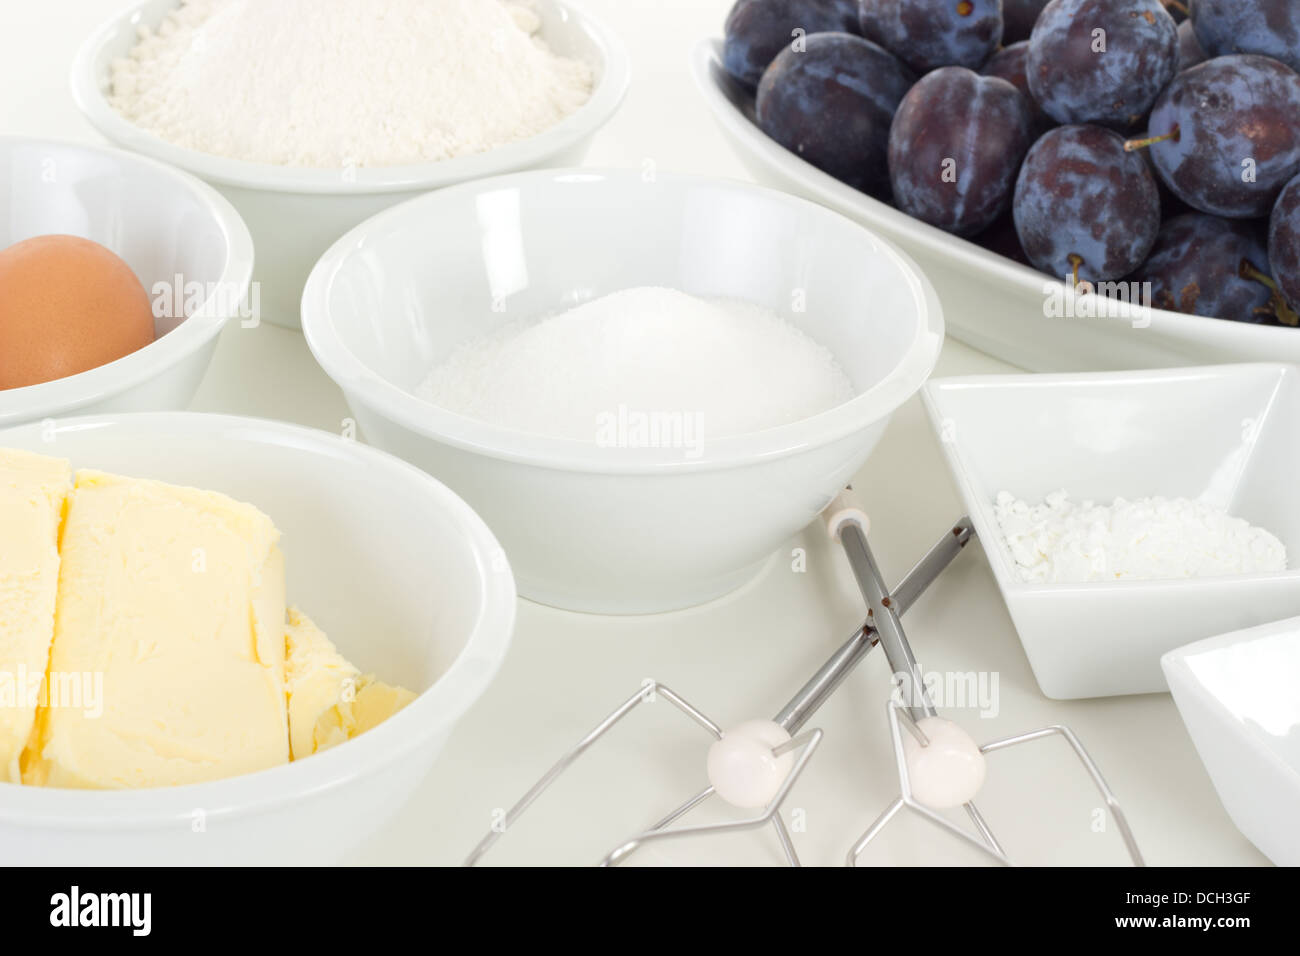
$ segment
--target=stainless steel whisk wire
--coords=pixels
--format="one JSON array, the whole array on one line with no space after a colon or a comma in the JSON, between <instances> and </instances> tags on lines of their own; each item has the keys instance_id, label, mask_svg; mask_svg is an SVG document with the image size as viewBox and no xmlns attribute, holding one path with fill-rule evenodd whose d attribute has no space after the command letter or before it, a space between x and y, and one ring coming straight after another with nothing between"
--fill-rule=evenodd
<instances>
[{"instance_id":1,"label":"stainless steel whisk wire","mask_svg":"<svg viewBox=\"0 0 1300 956\"><path fill-rule=\"evenodd\" d=\"M973 801L962 804L979 837L967 832L917 800L912 794L902 734L911 733L923 747L930 744L917 722L937 715L900 619L974 537L973 524L964 516L921 558L891 593L886 587L867 541L869 520L847 493L836 498L824 512L831 537L840 541L868 609L866 622L839 647L777 714L773 721L792 737L771 750L774 757L798 753L788 773L759 815L724 822L673 827L674 823L715 794L714 786L706 786L645 830L618 845L598 863L602 866L619 865L642 846L665 840L759 828L771 824L789 866L801 865L780 810L823 738L822 729L799 732L874 646L881 645L904 702L889 701L886 708L902 792L851 847L845 863L853 867L867 846L902 809L908 809L974 847L1000 866L1011 862ZM535 801L587 751L636 708L660 695L716 741L723 739L724 730L698 708L659 681L648 681L569 750L502 816L464 861L473 867ZM1117 799L1078 738L1066 727L1055 725L981 745L981 755L1057 735L1066 740L1105 800L1135 865L1145 865Z\"/></svg>"}]
</instances>

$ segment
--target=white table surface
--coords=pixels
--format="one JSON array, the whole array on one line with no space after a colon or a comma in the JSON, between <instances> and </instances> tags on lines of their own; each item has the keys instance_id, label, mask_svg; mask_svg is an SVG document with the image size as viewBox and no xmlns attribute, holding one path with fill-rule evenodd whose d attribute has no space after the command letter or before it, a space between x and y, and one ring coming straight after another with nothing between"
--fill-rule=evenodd
<instances>
[{"instance_id":1,"label":"white table surface","mask_svg":"<svg viewBox=\"0 0 1300 956\"><path fill-rule=\"evenodd\" d=\"M671 615L626 619L576 615L522 602L514 646L496 683L463 721L420 793L352 862L445 865L461 860L488 827L495 809L509 805L562 753L648 677L666 682L724 726L750 717L771 716L863 619L863 607L844 560L811 528L776 557L757 581L712 605ZM1250 865L1267 862L1230 824L1167 694L1059 703L1039 693L979 546L970 547L906 617L906 629L925 671L988 672L999 677L999 713L985 719L968 710L950 712L980 741L1062 722L1080 734L1122 802L1150 864ZM587 864L700 787L707 737L664 703L642 708L585 759L501 841L487 861L514 864ZM730 0L586 0L586 6L622 33L633 57L634 81L625 105L596 141L589 165L642 167L746 179L743 168L715 130L687 72L688 51L699 36L719 34ZM799 820L794 840L805 864L835 864L897 790L884 717L889 675L882 655L873 653L813 721L827 736L787 803ZM1053 740L994 755L980 807L1014 860L1039 864L1121 864L1127 861L1114 826L1094 827L1099 799L1062 742ZM99 141L71 104L66 67L82 38L126 0L6 0L0 20L0 128L4 133ZM919 401L903 407L855 484L873 518L872 544L889 582L896 581L960 513L960 504ZM300 334L265 324L249 331L232 322L192 408L279 418L336 431L348 413L340 393L315 365ZM659 844L634 859L644 863L765 865L782 861L773 833L767 830ZM910 818L898 818L863 858L864 864L956 864L981 862L977 855ZM1011 367L949 340L938 375L1005 372ZM807 571L792 571L790 550L807 549ZM721 819L721 809L710 805L691 819Z\"/></svg>"}]
</instances>

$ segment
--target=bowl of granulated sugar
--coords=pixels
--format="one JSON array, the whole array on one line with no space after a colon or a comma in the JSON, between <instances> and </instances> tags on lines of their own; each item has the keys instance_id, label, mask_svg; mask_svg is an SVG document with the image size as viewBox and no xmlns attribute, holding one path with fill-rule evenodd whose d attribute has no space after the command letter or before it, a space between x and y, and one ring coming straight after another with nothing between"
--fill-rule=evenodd
<instances>
[{"instance_id":1,"label":"bowl of granulated sugar","mask_svg":"<svg viewBox=\"0 0 1300 956\"><path fill-rule=\"evenodd\" d=\"M435 188L512 171L572 164L583 158L593 136L617 111L631 77L626 52L614 33L562 0L278 0L147 0L109 20L84 43L74 62L71 79L75 102L89 120L110 141L193 172L223 192L247 222L258 250L253 303L267 321L298 328L302 286L316 260L342 233L389 206Z\"/></svg>"},{"instance_id":2,"label":"bowl of granulated sugar","mask_svg":"<svg viewBox=\"0 0 1300 956\"><path fill-rule=\"evenodd\" d=\"M868 230L814 203L753 185L697 178L577 169L520 173L439 190L381 213L338 241L314 269L303 298L303 330L316 360L342 389L366 440L408 459L456 490L487 520L511 561L521 595L555 607L609 614L651 613L698 605L743 586L824 508L865 463L895 410L918 390L934 367L944 336L941 311L932 288L910 260Z\"/></svg>"}]
</instances>

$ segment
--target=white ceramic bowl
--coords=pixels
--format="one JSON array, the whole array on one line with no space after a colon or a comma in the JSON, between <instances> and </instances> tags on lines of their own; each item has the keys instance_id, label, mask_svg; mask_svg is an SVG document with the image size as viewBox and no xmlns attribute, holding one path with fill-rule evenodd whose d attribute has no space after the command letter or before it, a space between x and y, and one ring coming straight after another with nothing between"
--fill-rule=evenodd
<instances>
[{"instance_id":1,"label":"white ceramic bowl","mask_svg":"<svg viewBox=\"0 0 1300 956\"><path fill-rule=\"evenodd\" d=\"M1300 617L1202 640L1166 653L1161 661L1173 698L1226 810L1239 830L1278 866L1300 866L1300 692Z\"/></svg>"},{"instance_id":2,"label":"white ceramic bowl","mask_svg":"<svg viewBox=\"0 0 1300 956\"><path fill-rule=\"evenodd\" d=\"M639 173L577 170L524 173L448 189L388 210L345 236L322 259L308 282L303 304L304 332L316 359L343 390L368 440L416 463L449 484L483 515L510 553L523 595L554 606L605 613L648 613L699 604L744 584L784 540L814 518L867 459L893 411L918 389L932 369L942 343L942 317L933 291L913 264L884 241L835 213L795 197L746 184L662 175L646 182ZM835 354L858 390L855 399L807 420L745 436L709 441L695 455L678 448L619 448L519 433L454 415L413 396L411 391L452 348L515 319L540 316L622 289L648 285L756 302L781 312ZM806 313L790 312L799 294L807 300Z\"/></svg>"},{"instance_id":3,"label":"white ceramic bowl","mask_svg":"<svg viewBox=\"0 0 1300 956\"><path fill-rule=\"evenodd\" d=\"M189 317L173 308L154 321L158 339L140 350L101 367L51 382L0 391L0 427L75 413L177 409L187 406L209 366L221 329L240 309L253 269L253 247L247 228L227 201L199 180L156 161L118 150L0 136L0 249L41 234L66 233L97 241L124 258L152 296L156 282L174 285L176 276L203 284L205 295Z\"/></svg>"},{"instance_id":4,"label":"white ceramic bowl","mask_svg":"<svg viewBox=\"0 0 1300 956\"><path fill-rule=\"evenodd\" d=\"M428 190L509 171L577 163L583 158L595 133L617 112L630 80L629 59L618 37L567 0L539 0L540 34L555 52L589 61L596 68L597 84L588 103L557 125L535 137L484 153L431 164L353 169L305 169L239 161L174 146L130 123L107 103L111 61L128 53L135 43L140 25L157 25L179 0L145 0L113 17L86 40L76 56L71 73L72 92L77 105L90 122L112 142L188 170L217 187L248 221L259 252L255 281L259 283L263 316L269 321L297 329L303 284L317 259L344 232L383 209Z\"/></svg>"},{"instance_id":5,"label":"white ceramic bowl","mask_svg":"<svg viewBox=\"0 0 1300 956\"><path fill-rule=\"evenodd\" d=\"M768 138L753 121L753 97L732 81L721 67L721 40L709 39L699 41L692 55L692 71L706 102L727 139L755 178L822 203L871 227L913 256L933 281L944 306L950 333L964 342L1027 370L1054 372L1149 368L1230 362L1271 361L1300 362L1300 330L1212 319L1137 306L1120 315L1088 317L1082 304L1073 316L1048 318L1045 312L1050 297L1053 308L1065 286L1060 281L919 221L834 179Z\"/></svg>"},{"instance_id":6,"label":"white ceramic bowl","mask_svg":"<svg viewBox=\"0 0 1300 956\"><path fill-rule=\"evenodd\" d=\"M252 503L270 515L282 532L289 600L305 609L357 666L421 693L411 705L363 736L311 758L261 772L198 785L135 791L50 790L0 783L0 856L12 864L306 864L332 861L373 834L424 779L457 720L485 690L507 651L516 610L512 576L491 533L467 505L427 474L383 452L327 433L269 421L192 413L156 413L69 419L48 433L37 424L0 432L0 445L70 458L74 464L209 488Z\"/></svg>"},{"instance_id":7,"label":"white ceramic bowl","mask_svg":"<svg viewBox=\"0 0 1300 956\"><path fill-rule=\"evenodd\" d=\"M1074 500L1091 499L1100 503L1151 496L1199 498L1272 532L1287 546L1290 568L1300 567L1300 501L1293 478L1300 470L1300 370L1288 365L1256 364L1141 372L995 376L936 379L923 390L925 403L1040 687L1049 698L1072 698L1165 691L1159 656L1187 642L1300 613L1300 570L1213 578L1073 584L1029 584L1022 581L996 523L992 502L1002 489L1032 503L1063 487Z\"/></svg>"}]
</instances>

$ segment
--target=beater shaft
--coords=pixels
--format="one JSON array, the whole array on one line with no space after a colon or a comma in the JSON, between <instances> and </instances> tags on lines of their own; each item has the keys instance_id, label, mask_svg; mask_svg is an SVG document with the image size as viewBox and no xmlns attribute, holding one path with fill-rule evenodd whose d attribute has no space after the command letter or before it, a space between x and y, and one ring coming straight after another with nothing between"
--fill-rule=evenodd
<instances>
[{"instance_id":1,"label":"beater shaft","mask_svg":"<svg viewBox=\"0 0 1300 956\"><path fill-rule=\"evenodd\" d=\"M870 619L833 654L773 719L792 733L797 733L880 639ZM974 536L973 527L968 517L962 517L907 574L890 597L890 603L898 616L903 614L938 577ZM892 656L889 661L896 673L900 672ZM840 533L857 532L857 528L845 528Z\"/></svg>"}]
</instances>

